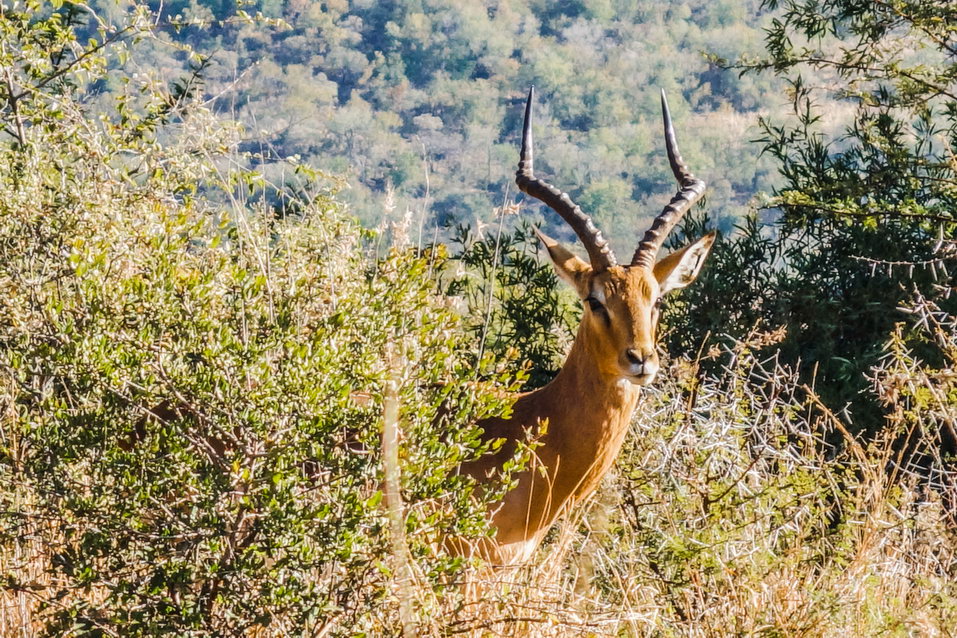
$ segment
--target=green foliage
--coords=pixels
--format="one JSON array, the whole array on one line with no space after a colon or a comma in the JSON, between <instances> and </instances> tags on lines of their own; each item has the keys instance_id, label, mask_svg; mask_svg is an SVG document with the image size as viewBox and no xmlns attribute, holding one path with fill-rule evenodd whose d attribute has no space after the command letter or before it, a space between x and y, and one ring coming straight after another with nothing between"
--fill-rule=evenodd
<instances>
[{"instance_id":1,"label":"green foliage","mask_svg":"<svg viewBox=\"0 0 957 638\"><path fill-rule=\"evenodd\" d=\"M767 320L766 314L779 303L780 273L773 267L781 263L783 247L778 239L769 233L769 227L760 223L755 215L743 219L731 236L722 235L712 249L706 264L693 285L663 301L662 325L667 327L662 337L673 352L690 354L698 352L711 340L721 340L727 336L742 337L761 322ZM712 225L709 216L692 211L668 242L670 246L676 248L703 235Z\"/></svg>"},{"instance_id":2,"label":"green foliage","mask_svg":"<svg viewBox=\"0 0 957 638\"><path fill-rule=\"evenodd\" d=\"M842 0L812 3L767 1L768 8L782 10L766 37L768 57L747 63L748 70L770 69L788 80L796 122L779 126L763 120L765 150L777 160L785 180L776 203L784 210L786 223L804 227L838 217L845 225L848 218L870 228L886 227L889 237L913 238L933 225L942 224L949 230L953 228L957 178L951 149L957 137L957 65L954 61L952 25L957 16L952 2L859 3ZM822 95L844 101L849 118L838 123L845 128L842 138L830 141L820 130L829 123L819 102ZM836 80L829 95L803 79L803 73ZM898 250L907 256L910 245Z\"/></svg>"},{"instance_id":3,"label":"green foliage","mask_svg":"<svg viewBox=\"0 0 957 638\"><path fill-rule=\"evenodd\" d=\"M851 403L858 430L872 432L880 425L876 404L861 393L868 385L867 375L883 354L883 345L902 316L898 310L916 291L928 296L954 282L939 253L957 233L957 167L952 150L957 139L957 69L953 54L953 2L860 3L841 0L769 2L763 6L778 12L765 38L767 55L737 62L736 68L748 75L767 70L788 81L793 116L785 121L761 120L763 150L778 166L782 180L768 204L782 213L763 229L753 222L744 223L740 234L719 244L701 281L687 293L691 310L671 319L682 326L678 337L686 347L700 342L708 332L742 338L760 321L767 327L785 326L787 333L780 346L784 360L799 366L832 408L839 410ZM690 223L688 234L698 232L700 224ZM950 310L954 301L941 301Z\"/></svg>"},{"instance_id":4,"label":"green foliage","mask_svg":"<svg viewBox=\"0 0 957 638\"><path fill-rule=\"evenodd\" d=\"M151 38L142 8L115 25L98 21L86 5L51 6L32 1L0 14L0 50L3 54L0 113L6 139L0 147L0 485L0 551L5 592L21 597L36 635L63 636L387 634L395 630L390 591L396 556L380 501L382 405L386 384L398 388L402 493L412 504L405 514L406 543L427 588L444 588L462 564L435 547L446 536L473 538L487 534L484 505L454 468L483 449L475 420L506 409L487 383L455 383L472 377L473 343L453 312L437 300L429 272L442 266L398 247L378 262L366 257L364 235L307 167L288 171L296 192L243 167L252 159L235 152L237 129L220 122L189 89L190 77L167 89L148 74L110 78L124 88L106 104L90 99L118 55L132 55L129 37ZM77 33L94 25L101 37L84 43Z\"/></svg>"},{"instance_id":5,"label":"green foliage","mask_svg":"<svg viewBox=\"0 0 957 638\"><path fill-rule=\"evenodd\" d=\"M569 302L574 296L558 280L551 265L536 260L541 245L526 222L517 225L512 232L505 230L507 212L500 212L498 227L486 228L486 234L475 237L469 229L460 226L455 240L459 246L454 258L465 268L463 273L449 282L446 294L462 298L467 306L466 325L478 336L479 348L478 359L486 352L498 361L514 360L527 369L529 387L541 387L555 376L563 363L580 315L580 307Z\"/></svg>"},{"instance_id":6,"label":"green foliage","mask_svg":"<svg viewBox=\"0 0 957 638\"><path fill-rule=\"evenodd\" d=\"M218 107L243 121L250 132L250 145L274 149L278 157L296 155L323 169L341 173L351 187L341 195L368 227L381 220L380 201L392 181L400 206L425 211L427 226L470 222L500 203L515 168L522 97L534 83L547 106L540 110L540 168L575 196L583 196L611 239L631 243L636 232L635 198L645 216L657 210L673 189L662 143L658 88L668 89L687 161L714 187L711 198L716 220L738 217L737 205L770 183L769 161L759 159L750 147L747 113L764 107L777 90L770 78L740 78L708 62L701 53L716 50L726 57L757 53L763 20L756 3L718 3L701 0L672 5L649 1L592 3L571 2L430 0L394 3L360 0L264 2L253 0L242 3L243 10L277 19L273 25L229 19L228 3L170 2L153 4L171 24L166 37L210 58L205 91ZM184 56L158 50L153 57L157 71L174 76L182 72ZM264 171L279 170L266 156ZM204 15L208 24L188 26ZM112 0L98 0L104 11Z\"/></svg>"}]
</instances>

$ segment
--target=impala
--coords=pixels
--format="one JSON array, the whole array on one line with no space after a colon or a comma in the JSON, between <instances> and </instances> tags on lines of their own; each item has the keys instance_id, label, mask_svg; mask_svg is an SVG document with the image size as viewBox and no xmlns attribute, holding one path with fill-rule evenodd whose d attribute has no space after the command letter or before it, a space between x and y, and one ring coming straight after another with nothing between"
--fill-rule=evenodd
<instances>
[{"instance_id":1,"label":"impala","mask_svg":"<svg viewBox=\"0 0 957 638\"><path fill-rule=\"evenodd\" d=\"M547 386L518 396L510 417L481 421L486 439L504 439L501 449L464 465L461 471L476 478L479 484L497 480L504 462L515 454L516 446L541 425L546 425L530 465L516 477L518 483L491 512L495 537L477 549L492 564L513 564L528 559L555 518L593 493L619 453L642 387L652 382L660 365L655 342L659 300L667 293L685 287L696 278L716 236L713 232L656 262L656 256L669 232L686 212L703 194L706 185L689 171L679 154L665 94L661 95L667 156L680 189L645 233L628 265L619 264L606 240L590 219L567 195L534 175L531 122L534 87L528 94L516 182L520 190L549 206L569 224L586 248L589 264L553 239L537 231L560 278L569 283L585 303L580 328L561 371Z\"/></svg>"}]
</instances>

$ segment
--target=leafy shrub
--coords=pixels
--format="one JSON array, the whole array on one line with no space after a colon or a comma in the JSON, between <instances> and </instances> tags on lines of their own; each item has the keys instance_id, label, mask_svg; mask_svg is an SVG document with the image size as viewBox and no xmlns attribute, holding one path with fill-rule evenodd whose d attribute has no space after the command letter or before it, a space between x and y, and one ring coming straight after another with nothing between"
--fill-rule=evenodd
<instances>
[{"instance_id":1,"label":"leafy shrub","mask_svg":"<svg viewBox=\"0 0 957 638\"><path fill-rule=\"evenodd\" d=\"M737 232L718 241L697 283L666 305L662 321L670 330L664 335L670 351L692 353L745 338L756 327L767 329L785 328L784 338L772 345L783 361L800 372L802 381L815 387L828 406L837 411L847 410L855 432L874 433L882 427L882 411L874 396L868 393L870 370L882 360L886 340L904 316L901 311L915 291L930 295L939 288L952 286L953 275L940 248L946 246L919 224L890 219L876 228L844 219L826 219L803 226L780 219L761 223L754 214L738 225ZM691 216L671 242L676 246L700 235L709 222L706 216ZM939 299L945 310L953 312L955 298ZM705 365L711 373L719 373L724 360ZM935 357L934 352L915 344L922 356Z\"/></svg>"},{"instance_id":2,"label":"leafy shrub","mask_svg":"<svg viewBox=\"0 0 957 638\"><path fill-rule=\"evenodd\" d=\"M462 299L467 308L466 325L478 338L480 352L487 352L499 361L514 361L519 370L527 367L528 385L532 388L542 386L557 374L573 338L573 328L580 316L580 308L570 290L559 282L552 266L536 259L541 246L528 223L518 222L511 231L506 228L508 209L499 209L498 228L489 228L487 233L476 233L464 226L458 226L453 242L459 246L452 251L456 263L460 268L446 285L447 294Z\"/></svg>"},{"instance_id":3,"label":"leafy shrub","mask_svg":"<svg viewBox=\"0 0 957 638\"><path fill-rule=\"evenodd\" d=\"M954 287L953 275L935 252L941 240L953 240L957 231L953 142L957 137L957 102L954 90L956 72L950 27L956 15L953 1L902 1L891 7L881 3L846 0L765 0L762 7L777 12L765 34L765 55L738 60L734 68L745 74L769 73L787 81L791 117L760 119L762 152L774 160L782 179L768 205L777 208L778 216L763 228L751 220L742 225L740 236L718 245L703 279L689 293L694 310L674 318L682 327L679 339L697 341L720 330L740 340L759 319L767 326L785 326L788 334L780 346L783 361L800 368L803 381L814 385L831 408L853 414L855 431L875 433L882 428L881 407L867 391L869 370L880 363L886 339L902 316L898 310L917 291L929 297L937 286ZM956 309L953 298L939 302L951 314Z\"/></svg>"},{"instance_id":4,"label":"leafy shrub","mask_svg":"<svg viewBox=\"0 0 957 638\"><path fill-rule=\"evenodd\" d=\"M308 198L296 199L277 220L269 204L291 196L242 166L250 161L234 151L237 136L187 90L165 90L157 77L126 77L129 89L111 106L90 103L88 89L107 76L112 49L76 40L84 4L54 10L31 2L24 13L0 14L7 83L0 93L6 130L14 142L0 147L0 377L2 412L0 539L5 597L17 599L17 622L41 635L250 635L390 633L398 627L393 580L399 555L382 506L382 406L387 386L399 406L401 490L410 505L403 513L403 543L421 578L439 588L452 581L461 561L439 553L435 545L446 535L477 537L488 533L482 501L472 497L469 479L451 473L461 461L481 451L475 419L505 409L485 383L455 383L473 376L472 342L427 275L434 264L399 246L378 263L365 255L364 234L302 166L294 172ZM140 11L127 27L100 25L103 43L122 32L151 37Z\"/></svg>"}]
</instances>

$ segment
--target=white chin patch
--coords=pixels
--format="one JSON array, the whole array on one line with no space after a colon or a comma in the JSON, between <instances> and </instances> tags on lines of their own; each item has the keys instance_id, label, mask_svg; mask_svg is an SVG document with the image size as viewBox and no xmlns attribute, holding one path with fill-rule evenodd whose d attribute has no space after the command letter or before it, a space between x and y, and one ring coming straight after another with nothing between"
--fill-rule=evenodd
<instances>
[{"instance_id":1,"label":"white chin patch","mask_svg":"<svg viewBox=\"0 0 957 638\"><path fill-rule=\"evenodd\" d=\"M634 376L624 376L619 379L618 384L625 386L644 386L650 384L654 379L655 375Z\"/></svg>"}]
</instances>

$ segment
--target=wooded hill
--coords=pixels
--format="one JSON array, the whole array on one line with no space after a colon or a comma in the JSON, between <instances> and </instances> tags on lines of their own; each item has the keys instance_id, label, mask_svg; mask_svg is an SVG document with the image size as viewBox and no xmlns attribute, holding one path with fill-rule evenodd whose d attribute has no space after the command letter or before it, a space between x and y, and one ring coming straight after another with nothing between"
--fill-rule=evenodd
<instances>
[{"instance_id":1,"label":"wooded hill","mask_svg":"<svg viewBox=\"0 0 957 638\"><path fill-rule=\"evenodd\" d=\"M399 212L409 209L425 217L425 226L487 219L505 201L515 168L522 102L530 85L536 85L540 98L536 124L541 170L591 212L614 241L626 245L675 187L664 157L658 89L667 90L684 157L709 184L708 209L726 230L756 192L770 190L773 170L748 141L757 136L757 115L785 102L780 82L771 77L739 76L707 61L705 53L730 58L761 51L763 14L757 1L701 0L665 3L648 0L583 1L487 0L480 2L335 0L327 2L256 0L241 7L252 16L258 13L274 22L228 20L236 10L235 2L176 1L152 4L178 25L195 19L198 25L166 29L170 38L208 57L202 91L247 126L252 150L262 149L267 165L275 157L293 155L344 179L350 187L341 196L368 226L381 220L386 190L393 188ZM154 69L180 74L187 55L157 48ZM103 10L120 10L103 0Z\"/></svg>"}]
</instances>

